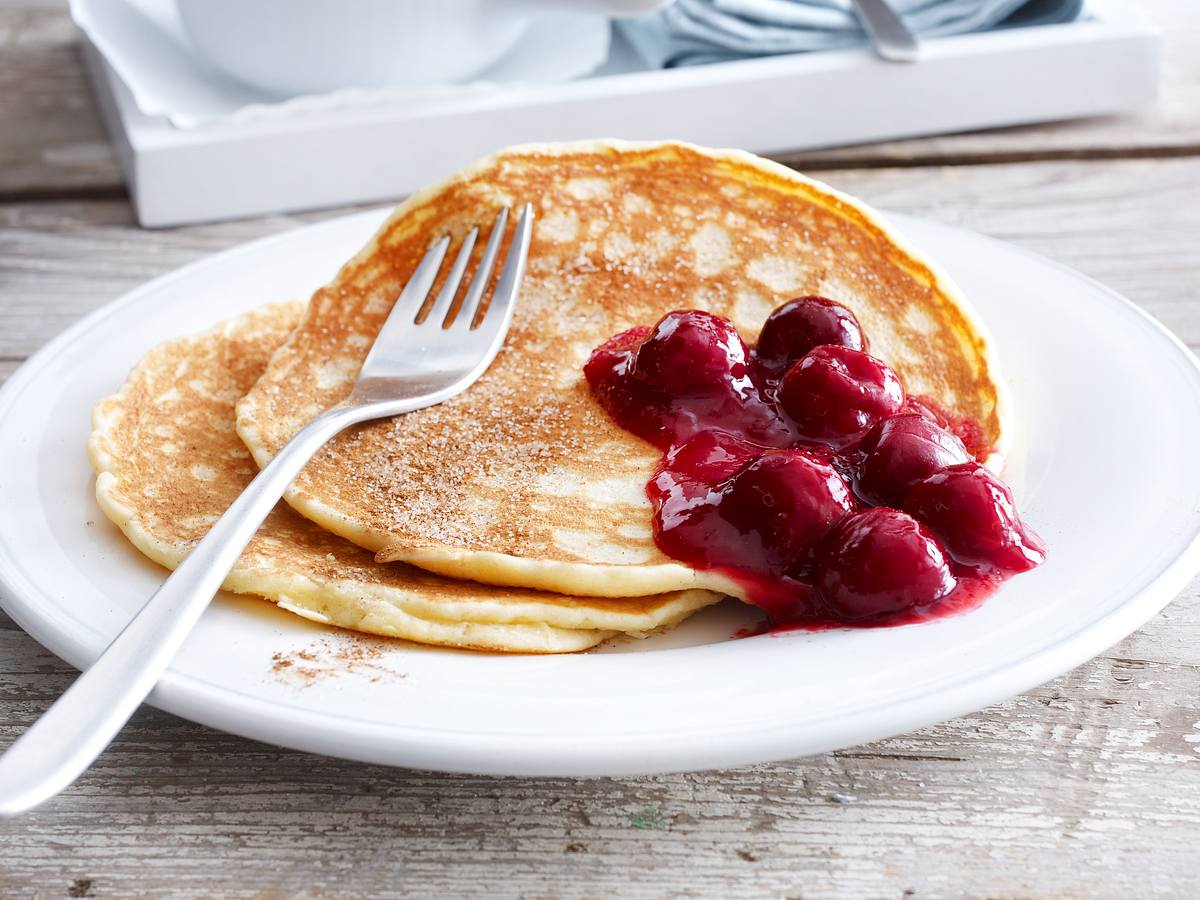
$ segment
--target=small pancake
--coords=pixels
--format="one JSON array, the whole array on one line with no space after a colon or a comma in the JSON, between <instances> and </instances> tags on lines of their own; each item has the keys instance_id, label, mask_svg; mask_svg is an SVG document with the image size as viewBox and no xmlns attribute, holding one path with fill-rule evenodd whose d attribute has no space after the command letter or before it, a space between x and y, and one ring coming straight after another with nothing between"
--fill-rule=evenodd
<instances>
[{"instance_id":1,"label":"small pancake","mask_svg":"<svg viewBox=\"0 0 1200 900\"><path fill-rule=\"evenodd\" d=\"M255 467L234 429L234 404L263 372L270 356L301 318L302 304L273 305L228 322L203 335L171 341L150 352L134 370L120 392L96 406L88 451L97 476L96 491L100 506L141 552L165 567L174 569L255 474ZM571 597L453 580L406 565L375 563L370 553L324 531L280 503L256 535L223 585L230 591L261 595L306 618L351 629L433 644L501 651L549 653L580 651L623 631L639 635L677 622L720 597L709 592L694 591L622 600Z\"/></svg>"},{"instance_id":2,"label":"small pancake","mask_svg":"<svg viewBox=\"0 0 1200 900\"><path fill-rule=\"evenodd\" d=\"M331 442L296 481L286 498L303 515L366 548L440 572L485 581L600 596L634 596L699 586L739 594L738 587L716 573L695 571L661 553L654 543L645 485L661 454L611 421L590 396L581 368L593 348L615 333L681 308L702 308L731 318L747 340L753 340L771 309L797 294L822 294L855 311L876 353L900 372L910 391L979 421L990 444L1002 452L1008 440L1005 393L985 329L954 285L865 205L790 170L738 151L714 151L677 143L591 142L520 147L504 151L405 201L332 283L316 292L305 319L238 407L238 431L261 466L312 417L343 399L391 306L431 240L448 232L458 241L474 224L487 228L499 207L533 202L537 215L528 269L510 336L492 368L467 392L437 407L364 427Z\"/></svg>"}]
</instances>

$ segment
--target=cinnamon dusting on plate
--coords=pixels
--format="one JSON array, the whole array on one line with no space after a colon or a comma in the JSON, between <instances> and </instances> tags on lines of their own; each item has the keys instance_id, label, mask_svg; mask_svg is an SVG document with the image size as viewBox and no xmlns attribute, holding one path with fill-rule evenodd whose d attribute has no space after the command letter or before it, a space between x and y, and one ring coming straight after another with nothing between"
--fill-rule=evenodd
<instances>
[{"instance_id":1,"label":"cinnamon dusting on plate","mask_svg":"<svg viewBox=\"0 0 1200 900\"><path fill-rule=\"evenodd\" d=\"M345 676L356 676L374 683L403 680L408 674L395 669L386 661L392 645L389 641L361 637L349 634L338 634L317 639L304 648L288 652L275 652L271 658L271 673L278 681L297 687L307 687L324 680Z\"/></svg>"}]
</instances>

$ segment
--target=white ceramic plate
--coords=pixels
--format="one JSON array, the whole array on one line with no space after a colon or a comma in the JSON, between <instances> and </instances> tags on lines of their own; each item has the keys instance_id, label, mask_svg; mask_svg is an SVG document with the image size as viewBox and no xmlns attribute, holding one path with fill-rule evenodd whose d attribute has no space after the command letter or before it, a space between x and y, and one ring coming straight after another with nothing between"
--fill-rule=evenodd
<instances>
[{"instance_id":1,"label":"white ceramic plate","mask_svg":"<svg viewBox=\"0 0 1200 900\"><path fill-rule=\"evenodd\" d=\"M1167 604L1200 568L1200 470L1193 457L1200 440L1200 365L1175 338L1121 297L1063 267L978 235L896 216L909 238L946 266L993 328L1022 425L1009 473L1025 514L1050 544L1045 566L1013 580L979 609L958 617L901 628L800 633L731 640L732 631L753 618L733 603L704 612L671 634L583 655L546 658L474 654L377 641L363 645L249 598L222 597L209 609L150 699L162 709L235 733L300 749L388 764L489 774L614 775L728 766L822 752L944 720L1029 689L1105 650ZM119 386L128 368L154 343L207 326L268 300L305 297L358 249L386 213L374 210L240 247L158 279L92 315L53 341L7 381L0 395L0 588L5 609L36 639L76 667L91 663L164 576L132 550L95 506L84 446L92 403Z\"/></svg>"}]
</instances>

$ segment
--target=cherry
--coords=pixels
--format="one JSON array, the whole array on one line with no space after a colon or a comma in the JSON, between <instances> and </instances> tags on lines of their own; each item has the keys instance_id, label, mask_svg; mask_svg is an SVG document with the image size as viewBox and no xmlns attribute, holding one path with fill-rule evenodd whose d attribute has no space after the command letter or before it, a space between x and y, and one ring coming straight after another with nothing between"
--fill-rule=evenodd
<instances>
[{"instance_id":1,"label":"cherry","mask_svg":"<svg viewBox=\"0 0 1200 900\"><path fill-rule=\"evenodd\" d=\"M930 398L910 396L901 412L906 414L911 413L920 415L958 437L973 457L981 457L990 450L986 433L978 420L965 416L959 416L942 409Z\"/></svg>"},{"instance_id":2,"label":"cherry","mask_svg":"<svg viewBox=\"0 0 1200 900\"><path fill-rule=\"evenodd\" d=\"M724 481L755 458L762 451L762 447L723 431L705 430L672 448L665 457L665 467L677 476L692 481L706 482L712 484Z\"/></svg>"},{"instance_id":3,"label":"cherry","mask_svg":"<svg viewBox=\"0 0 1200 900\"><path fill-rule=\"evenodd\" d=\"M904 414L885 419L865 438L860 448L865 454L858 468L857 493L870 504L901 506L911 486L918 481L946 467L972 460L971 456L959 438L922 415Z\"/></svg>"},{"instance_id":4,"label":"cherry","mask_svg":"<svg viewBox=\"0 0 1200 900\"><path fill-rule=\"evenodd\" d=\"M906 401L901 411L902 414L909 414L918 415L939 426L948 430L949 421L947 416L939 408L926 398L921 397L909 396Z\"/></svg>"},{"instance_id":5,"label":"cherry","mask_svg":"<svg viewBox=\"0 0 1200 900\"><path fill-rule=\"evenodd\" d=\"M838 448L845 447L860 439L880 420L899 412L905 400L904 389L897 374L881 361L859 350L835 345L823 345L815 348L789 369L780 383L779 398L783 409L796 424L802 437Z\"/></svg>"},{"instance_id":6,"label":"cherry","mask_svg":"<svg viewBox=\"0 0 1200 900\"><path fill-rule=\"evenodd\" d=\"M789 301L776 308L765 321L758 339L756 351L759 361L772 369L784 369L820 345L837 345L863 351L867 350L867 342L857 319L851 311L831 300L818 296L802 296Z\"/></svg>"},{"instance_id":7,"label":"cherry","mask_svg":"<svg viewBox=\"0 0 1200 900\"><path fill-rule=\"evenodd\" d=\"M885 507L876 507L858 513L844 520L835 530L822 550L814 581L831 613L840 619L853 622L887 617L928 607L947 596L956 586L957 582L938 543L922 525L906 513Z\"/></svg>"},{"instance_id":8,"label":"cherry","mask_svg":"<svg viewBox=\"0 0 1200 900\"><path fill-rule=\"evenodd\" d=\"M764 395L748 360L745 346L730 322L700 311L670 313L652 328L631 329L620 333L593 351L583 370L593 395L618 424L667 451L703 430L714 429L737 434L761 445L784 446L795 442L794 429L783 417L772 397Z\"/></svg>"},{"instance_id":9,"label":"cherry","mask_svg":"<svg viewBox=\"0 0 1200 900\"><path fill-rule=\"evenodd\" d=\"M617 334L610 338L593 352L592 356L603 355L612 355L635 352L651 334L652 328L645 326L636 326Z\"/></svg>"},{"instance_id":10,"label":"cherry","mask_svg":"<svg viewBox=\"0 0 1200 900\"><path fill-rule=\"evenodd\" d=\"M973 461L952 466L919 481L908 493L904 508L930 528L938 536L954 558L965 565L989 567L1011 572L1027 571L1044 562L1045 548L1040 538L1020 521L1010 489L983 466Z\"/></svg>"},{"instance_id":11,"label":"cherry","mask_svg":"<svg viewBox=\"0 0 1200 900\"><path fill-rule=\"evenodd\" d=\"M799 450L768 450L732 477L719 504L721 517L732 524L747 538L738 552L743 565L750 564L755 571L781 575L806 562L812 550L833 526L853 510L854 500L848 485L828 463Z\"/></svg>"},{"instance_id":12,"label":"cherry","mask_svg":"<svg viewBox=\"0 0 1200 900\"><path fill-rule=\"evenodd\" d=\"M673 396L704 394L728 384L731 379L744 377L747 373L748 350L732 323L725 319L700 310L667 312L652 329L637 351L634 364L634 375L654 388Z\"/></svg>"}]
</instances>

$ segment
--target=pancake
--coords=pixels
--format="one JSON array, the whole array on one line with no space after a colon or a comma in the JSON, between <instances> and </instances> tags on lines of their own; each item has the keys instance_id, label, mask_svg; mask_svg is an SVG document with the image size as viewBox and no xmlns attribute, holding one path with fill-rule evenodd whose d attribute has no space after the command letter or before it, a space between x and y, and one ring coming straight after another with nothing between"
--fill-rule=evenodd
<instances>
[{"instance_id":1,"label":"pancake","mask_svg":"<svg viewBox=\"0 0 1200 900\"><path fill-rule=\"evenodd\" d=\"M141 552L167 568L175 568L254 475L255 467L234 429L234 404L262 373L270 356L301 318L301 304L270 306L224 324L204 335L172 341L150 352L134 370L119 393L101 402L95 409L88 453L97 472L96 494L101 507ZM709 592L691 591L622 600L570 597L453 580L405 565L376 563L370 553L324 531L280 503L255 536L223 585L229 591L261 595L308 619L352 629L433 644L491 650L548 653L580 651L623 631L639 635L674 623L720 598Z\"/></svg>"},{"instance_id":2,"label":"pancake","mask_svg":"<svg viewBox=\"0 0 1200 900\"><path fill-rule=\"evenodd\" d=\"M306 421L343 399L391 305L433 237L448 233L459 239L476 223L486 228L498 207L533 202L537 215L527 274L511 332L493 367L468 391L440 406L363 427L330 443L295 482L286 500L306 517L364 547L435 571L485 581L615 598L703 586L740 596L739 587L717 573L696 571L663 555L654 544L645 486L660 452L612 422L590 396L581 368L594 346L627 327L652 324L669 309L700 308L729 317L749 341L775 306L798 294L822 294L852 309L870 336L872 351L899 371L910 391L978 421L998 456L1008 442L1006 393L983 325L948 278L863 204L779 165L736 151L714 151L677 143L592 142L519 147L502 152L403 202L362 251L312 298L306 317L238 408L238 432L262 466Z\"/></svg>"}]
</instances>

